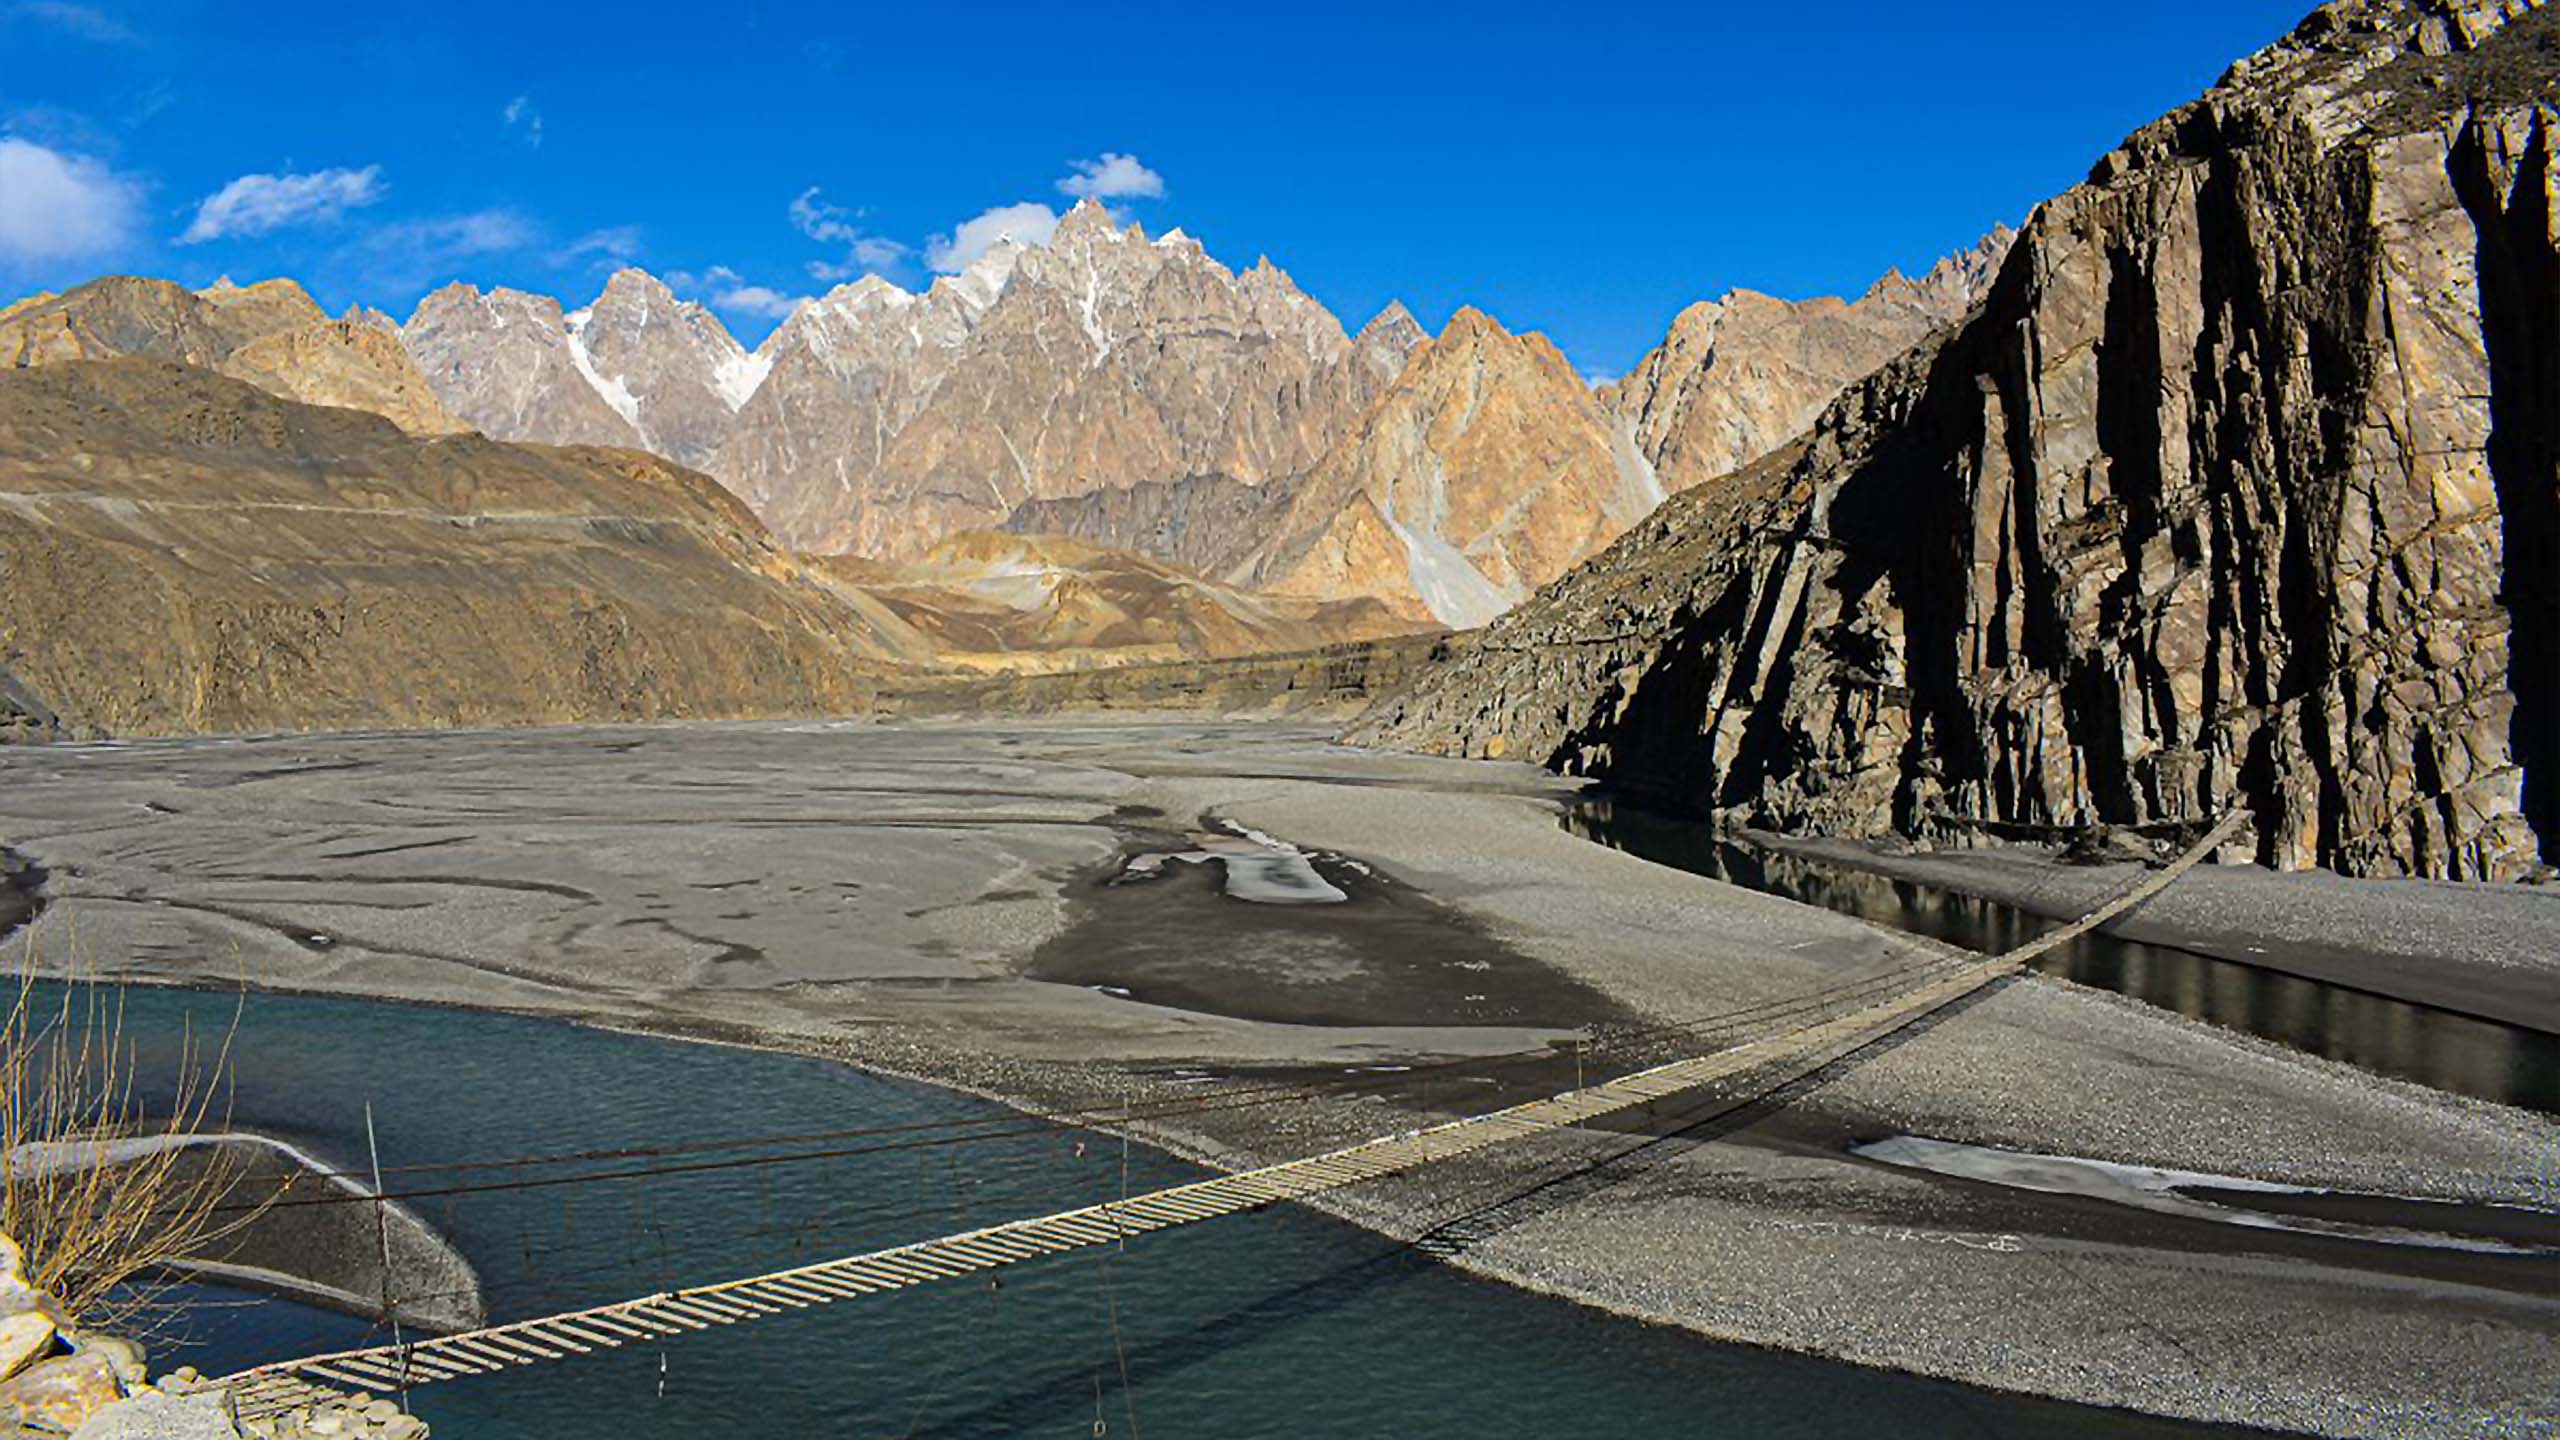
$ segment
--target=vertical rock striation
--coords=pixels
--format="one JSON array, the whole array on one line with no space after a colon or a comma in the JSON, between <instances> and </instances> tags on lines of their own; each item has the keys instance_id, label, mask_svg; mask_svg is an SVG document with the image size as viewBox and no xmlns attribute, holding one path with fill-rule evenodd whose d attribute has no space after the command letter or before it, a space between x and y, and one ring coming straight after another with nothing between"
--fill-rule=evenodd
<instances>
[{"instance_id":1,"label":"vertical rock striation","mask_svg":"<svg viewBox=\"0 0 2560 1440\"><path fill-rule=\"evenodd\" d=\"M2560 307L2552 171L2560 28L2536 0L2342 0L2098 162L2089 182L2039 209L1972 315L1846 391L1795 444L1726 480L1695 487L1356 726L1357 738L1419 748L1522 755L1766 824L1846 835L2189 821L2247 804L2268 864L2484 879L2526 873L2555 854L2555 425L2560 423Z\"/></svg>"}]
</instances>

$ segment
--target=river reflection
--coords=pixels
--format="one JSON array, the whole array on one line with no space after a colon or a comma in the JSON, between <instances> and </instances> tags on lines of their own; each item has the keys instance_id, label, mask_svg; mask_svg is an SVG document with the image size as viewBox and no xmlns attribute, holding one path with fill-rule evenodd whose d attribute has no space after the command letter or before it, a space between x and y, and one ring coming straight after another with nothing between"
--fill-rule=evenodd
<instances>
[{"instance_id":1,"label":"river reflection","mask_svg":"<svg viewBox=\"0 0 2560 1440\"><path fill-rule=\"evenodd\" d=\"M2179 948L2124 940L2100 930L2061 947L2036 963L2042 971L2328 1058L2444 1091L2560 1114L2560 1038L2359 990L2231 962ZM1934 886L1731 843L1700 822L1599 799L1566 812L1569 832L1644 859L1990 954L2004 952L2064 924L2011 906Z\"/></svg>"}]
</instances>

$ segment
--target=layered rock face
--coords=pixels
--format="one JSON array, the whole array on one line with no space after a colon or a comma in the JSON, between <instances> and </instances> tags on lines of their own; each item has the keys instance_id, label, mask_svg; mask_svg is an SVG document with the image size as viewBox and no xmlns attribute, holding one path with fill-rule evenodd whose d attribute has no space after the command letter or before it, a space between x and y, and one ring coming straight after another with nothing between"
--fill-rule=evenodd
<instances>
[{"instance_id":1,"label":"layered rock face","mask_svg":"<svg viewBox=\"0 0 2560 1440\"><path fill-rule=\"evenodd\" d=\"M1000 244L966 271L913 295L874 277L839 289L797 313L761 350L772 371L711 465L799 548L911 559L946 534L1000 524L1024 505L1210 474L1254 486L1310 470L1399 369L1420 331L1398 306L1353 336L1267 260L1239 276L1178 231L1150 240L1138 226L1116 227L1099 204L1083 202L1041 247ZM1110 533L1101 508L1077 532L1108 545L1144 549L1147 535Z\"/></svg>"},{"instance_id":2,"label":"layered rock face","mask_svg":"<svg viewBox=\"0 0 2560 1440\"><path fill-rule=\"evenodd\" d=\"M1917 281L1891 271L1855 303L1830 297L1790 302L1743 289L1687 308L1676 318L1665 340L1621 380L1603 389L1603 402L1630 421L1636 442L1667 489L1675 492L1738 470L1800 435L1843 389L1967 312L1983 293L2016 235L2003 225L1968 251L1947 258Z\"/></svg>"},{"instance_id":3,"label":"layered rock face","mask_svg":"<svg viewBox=\"0 0 2560 1440\"><path fill-rule=\"evenodd\" d=\"M139 734L858 712L878 668L859 616L772 543L745 507L709 478L629 450L548 450L464 436L418 438L372 415L293 403L201 368L123 358L0 371L0 663L27 699L75 732Z\"/></svg>"},{"instance_id":4,"label":"layered rock face","mask_svg":"<svg viewBox=\"0 0 2560 1440\"><path fill-rule=\"evenodd\" d=\"M1456 629L1482 625L1607 543L1661 501L1662 490L1624 425L1612 418L1552 344L1539 335L1513 335L1489 317L1469 308L1412 358L1353 433L1297 488L1247 569L1253 583L1285 596L1377 598L1413 619Z\"/></svg>"},{"instance_id":5,"label":"layered rock face","mask_svg":"<svg viewBox=\"0 0 2560 1440\"><path fill-rule=\"evenodd\" d=\"M2555 854L2560 613L2551 569L2560 518L2560 263L2552 166L2560 52L2553 14L2520 1L2343 0L2102 160L2088 183L2038 210L1976 312L1842 395L1798 443L1727 480L1694 488L1361 723L1354 735L1379 743L1532 757L1759 823L1837 834L1973 834L1989 826L2174 823L2248 806L2264 862L2358 873L2497 878L2526 873Z\"/></svg>"},{"instance_id":6,"label":"layered rock face","mask_svg":"<svg viewBox=\"0 0 2560 1440\"><path fill-rule=\"evenodd\" d=\"M356 311L334 321L296 284L274 279L243 288L225 282L196 293L162 280L107 276L59 296L38 297L0 312L0 368L130 356L209 366L287 399L371 411L416 434L444 434L465 428L442 407L394 332L370 312Z\"/></svg>"}]
</instances>

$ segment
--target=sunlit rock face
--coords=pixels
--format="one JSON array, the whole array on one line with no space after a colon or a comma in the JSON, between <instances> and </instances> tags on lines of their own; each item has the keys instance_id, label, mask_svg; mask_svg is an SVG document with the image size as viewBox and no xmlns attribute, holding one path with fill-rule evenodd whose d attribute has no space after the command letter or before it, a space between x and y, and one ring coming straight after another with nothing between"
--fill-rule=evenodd
<instances>
[{"instance_id":1,"label":"sunlit rock face","mask_svg":"<svg viewBox=\"0 0 2560 1440\"><path fill-rule=\"evenodd\" d=\"M1087 201L1068 214L1044 246L1001 242L965 270L915 294L870 276L803 307L761 350L772 370L710 467L751 500L787 541L805 549L912 559L947 534L1002 523L1020 507L1209 475L1252 487L1305 472L1345 433L1421 334L1398 306L1355 337L1268 260L1237 274L1178 231L1152 239ZM1146 535L1116 532L1104 516L1059 522L1082 539L1146 551Z\"/></svg>"},{"instance_id":2,"label":"sunlit rock face","mask_svg":"<svg viewBox=\"0 0 2560 1440\"><path fill-rule=\"evenodd\" d=\"M376 313L357 309L333 320L294 281L278 279L241 287L225 280L198 292L162 280L113 275L60 294L34 297L0 311L0 367L21 368L75 361L133 357L194 364L216 369L286 399L371 411L416 434L448 434L466 427L445 410L388 323Z\"/></svg>"},{"instance_id":3,"label":"sunlit rock face","mask_svg":"<svg viewBox=\"0 0 2560 1440\"><path fill-rule=\"evenodd\" d=\"M1959 319L1983 296L2016 235L2001 225L1970 250L1948 257L1916 281L1891 271L1856 302L1827 298L1790 302L1743 289L1690 307L1679 314L1665 340L1621 380L1603 389L1604 402L1628 420L1635 443L1669 491L1677 491L1739 470L1801 434L1843 390L1939 328Z\"/></svg>"},{"instance_id":4,"label":"sunlit rock face","mask_svg":"<svg viewBox=\"0 0 2560 1440\"><path fill-rule=\"evenodd\" d=\"M1364 721L1365 739L1419 748L1520 754L1765 823L1842 834L1977 834L1987 825L2169 822L2249 806L2265 862L2360 873L2507 878L2546 864L2560 846L2560 595L2551 558L2560 552L2560 247L2554 240L2555 15L2521 1L2347 0L2238 67L2207 97L2138 132L2031 219L1972 317L1847 390L1795 444L1723 481L1694 487Z\"/></svg>"},{"instance_id":5,"label":"sunlit rock face","mask_svg":"<svg viewBox=\"0 0 2560 1440\"><path fill-rule=\"evenodd\" d=\"M1540 335L1514 335L1488 316L1469 308L1415 356L1354 432L1300 487L1251 565L1251 580L1282 595L1372 597L1418 619L1458 629L1481 626L1607 543L1660 502L1662 492L1644 458L1620 442L1619 426L1553 345Z\"/></svg>"}]
</instances>

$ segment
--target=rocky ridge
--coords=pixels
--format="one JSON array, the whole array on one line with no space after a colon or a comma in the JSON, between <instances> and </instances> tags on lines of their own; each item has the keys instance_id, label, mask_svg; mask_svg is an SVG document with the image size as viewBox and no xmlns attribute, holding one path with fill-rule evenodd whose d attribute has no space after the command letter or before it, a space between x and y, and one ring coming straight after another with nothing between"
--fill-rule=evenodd
<instances>
[{"instance_id":1,"label":"rocky ridge","mask_svg":"<svg viewBox=\"0 0 2560 1440\"><path fill-rule=\"evenodd\" d=\"M498 439L635 446L708 470L748 500L785 543L805 551L913 560L949 534L1001 524L1027 503L1069 501L1204 475L1252 487L1309 470L1399 369L1423 332L1401 305L1389 307L1354 336L1267 260L1238 274L1178 230L1153 239L1088 200L1071 211L1042 246L1003 239L965 269L915 293L868 275L803 305L750 354L714 318L636 268L616 271L595 303L578 311L521 291L452 285L423 299L401 334L452 412ZM1120 511L1106 504L1065 523L1078 535L1118 548L1146 549L1149 532L1114 530ZM1241 552L1260 536L1224 539L1220 548Z\"/></svg>"},{"instance_id":2,"label":"rocky ridge","mask_svg":"<svg viewBox=\"0 0 2560 1440\"><path fill-rule=\"evenodd\" d=\"M295 283L278 278L242 288L226 280L198 293L162 280L120 276L101 278L60 295L37 296L0 312L0 369L129 356L208 366L291 400L371 411L416 434L446 434L466 428L445 411L395 333L374 314L356 309L334 321Z\"/></svg>"},{"instance_id":3,"label":"rocky ridge","mask_svg":"<svg viewBox=\"0 0 2560 1440\"><path fill-rule=\"evenodd\" d=\"M1836 835L1973 836L1989 828L2184 823L2247 805L2262 862L2352 872L2494 879L2533 873L2560 848L2560 603L2548 559L2560 534L2560 247L2552 164L2560 59L2553 13L2530 1L2342 0L2098 162L2088 183L2039 208L1974 312L1844 393L1794 444L1722 483L1695 487L1362 721L1353 734L1372 743L1530 758L1764 825Z\"/></svg>"},{"instance_id":4,"label":"rocky ridge","mask_svg":"<svg viewBox=\"0 0 2560 1440\"><path fill-rule=\"evenodd\" d=\"M1284 596L1378 599L1414 620L1451 628L1479 627L1588 556L1660 503L1663 493L1649 463L1553 344L1537 334L1515 335L1478 310L1466 309L1414 356L1351 433L1294 492L1245 570L1252 583Z\"/></svg>"},{"instance_id":5,"label":"rocky ridge","mask_svg":"<svg viewBox=\"0 0 2560 1440\"><path fill-rule=\"evenodd\" d=\"M603 444L645 449L691 467L700 467L718 447L764 376L764 361L746 352L707 308L679 299L659 279L632 267L617 269L592 305L565 313L556 300L502 287L485 292L459 283L425 296L400 333L449 409L494 438L564 444Z\"/></svg>"},{"instance_id":6,"label":"rocky ridge","mask_svg":"<svg viewBox=\"0 0 2560 1440\"><path fill-rule=\"evenodd\" d=\"M1352 335L1267 259L1237 274L1177 230L1153 239L1088 200L1070 211L1044 246L1001 242L967 269L917 295L870 276L803 307L759 351L772 370L709 467L749 497L788 542L812 551L849 551L891 560L915 557L944 535L1001 524L1021 506L1209 474L1256 486L1311 469L1395 374L1421 332L1398 306ZM1116 547L1143 549L1145 539L1088 522L1078 533Z\"/></svg>"},{"instance_id":7,"label":"rocky ridge","mask_svg":"<svg viewBox=\"0 0 2560 1440\"><path fill-rule=\"evenodd\" d=\"M1832 297L1790 302L1744 289L1687 308L1675 319L1665 340L1622 379L1602 389L1604 403L1631 423L1634 439L1667 490L1676 492L1738 470L1800 435L1839 393L1932 332L1962 317L1987 289L2016 233L2002 225L1969 250L1946 258L1916 281L1891 271L1854 303Z\"/></svg>"}]
</instances>

